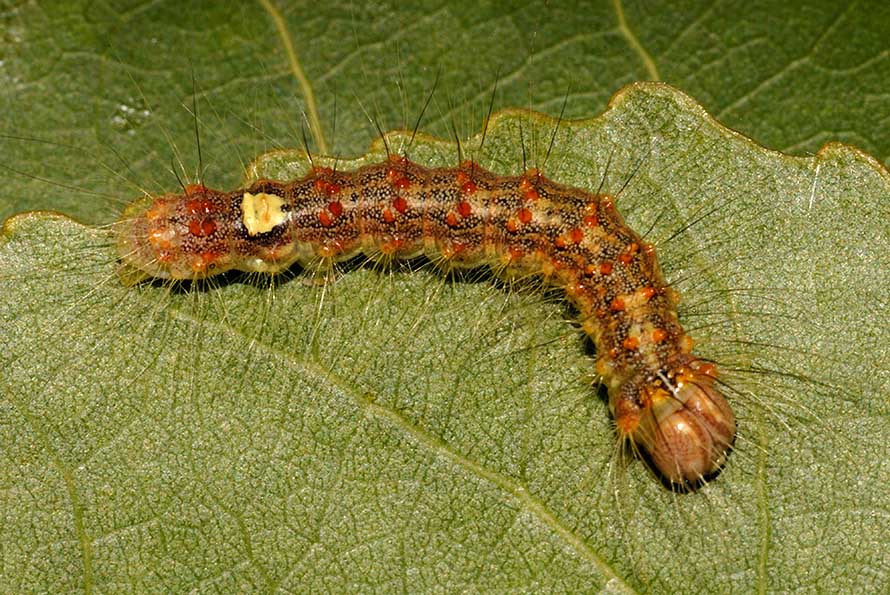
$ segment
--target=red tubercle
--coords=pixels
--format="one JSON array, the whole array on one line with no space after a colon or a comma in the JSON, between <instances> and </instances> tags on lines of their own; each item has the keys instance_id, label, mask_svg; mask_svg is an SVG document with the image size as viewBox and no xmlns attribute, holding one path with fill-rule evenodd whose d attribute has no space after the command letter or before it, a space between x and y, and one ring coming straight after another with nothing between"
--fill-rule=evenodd
<instances>
[{"instance_id":1,"label":"red tubercle","mask_svg":"<svg viewBox=\"0 0 890 595\"><path fill-rule=\"evenodd\" d=\"M619 255L618 259L621 263L626 265L630 264L633 260L635 255L639 250L639 246L636 242L632 242L634 243L629 244L626 249L623 253Z\"/></svg>"},{"instance_id":2,"label":"red tubercle","mask_svg":"<svg viewBox=\"0 0 890 595\"><path fill-rule=\"evenodd\" d=\"M410 164L410 162L407 157L398 155L389 155L389 162L395 165L388 168L386 172L387 181L394 187L400 190L408 189L412 184L410 178L406 176L406 171Z\"/></svg>"},{"instance_id":3,"label":"red tubercle","mask_svg":"<svg viewBox=\"0 0 890 595\"><path fill-rule=\"evenodd\" d=\"M599 204L599 199L594 199L587 203L584 209L582 221L587 227L595 227L599 225L599 218L598 214Z\"/></svg>"},{"instance_id":4,"label":"red tubercle","mask_svg":"<svg viewBox=\"0 0 890 595\"><path fill-rule=\"evenodd\" d=\"M627 336L622 343L624 349L632 351L638 349L639 345L639 338L632 336Z\"/></svg>"},{"instance_id":5,"label":"red tubercle","mask_svg":"<svg viewBox=\"0 0 890 595\"><path fill-rule=\"evenodd\" d=\"M621 297L616 297L611 301L610 306L611 311L624 311L626 306L624 301Z\"/></svg>"},{"instance_id":6,"label":"red tubercle","mask_svg":"<svg viewBox=\"0 0 890 595\"><path fill-rule=\"evenodd\" d=\"M475 182L467 172L461 170L457 172L456 179L458 184L463 194L472 194L476 192L478 188ZM467 168L471 169L477 166L472 162L465 162L460 166L463 168Z\"/></svg>"},{"instance_id":7,"label":"red tubercle","mask_svg":"<svg viewBox=\"0 0 890 595\"><path fill-rule=\"evenodd\" d=\"M405 190L411 187L412 183L410 179L397 170L391 169L387 171L387 178L390 184L395 188L399 190Z\"/></svg>"},{"instance_id":8,"label":"red tubercle","mask_svg":"<svg viewBox=\"0 0 890 595\"><path fill-rule=\"evenodd\" d=\"M343 213L344 207L340 201L332 201L327 204L325 209L318 212L317 216L319 221L323 227L329 227L333 225L336 219L340 217Z\"/></svg>"},{"instance_id":9,"label":"red tubercle","mask_svg":"<svg viewBox=\"0 0 890 595\"><path fill-rule=\"evenodd\" d=\"M526 201L532 202L536 201L541 197L535 185L536 182L540 181L542 176L538 170L533 169L527 171L519 181L519 189Z\"/></svg>"},{"instance_id":10,"label":"red tubercle","mask_svg":"<svg viewBox=\"0 0 890 595\"><path fill-rule=\"evenodd\" d=\"M326 210L319 211L318 216L319 222L325 227L329 227L333 225L335 220L343 214L343 204L339 201L332 201L327 205Z\"/></svg>"},{"instance_id":11,"label":"red tubercle","mask_svg":"<svg viewBox=\"0 0 890 595\"><path fill-rule=\"evenodd\" d=\"M505 227L509 233L517 233L519 226L515 218L510 217L506 222Z\"/></svg>"},{"instance_id":12,"label":"red tubercle","mask_svg":"<svg viewBox=\"0 0 890 595\"><path fill-rule=\"evenodd\" d=\"M573 243L578 244L582 242L584 238L584 232L579 228L573 228L569 233L569 237Z\"/></svg>"},{"instance_id":13,"label":"red tubercle","mask_svg":"<svg viewBox=\"0 0 890 595\"><path fill-rule=\"evenodd\" d=\"M445 221L448 226L454 228L459 225L458 217L456 213L451 211L446 214Z\"/></svg>"},{"instance_id":14,"label":"red tubercle","mask_svg":"<svg viewBox=\"0 0 890 595\"><path fill-rule=\"evenodd\" d=\"M335 218L340 217L343 212L343 204L339 201L331 201L327 206L327 208L333 216Z\"/></svg>"},{"instance_id":15,"label":"red tubercle","mask_svg":"<svg viewBox=\"0 0 890 595\"><path fill-rule=\"evenodd\" d=\"M533 212L529 209L524 207L517 210L517 217L521 223L526 224L530 223L533 219Z\"/></svg>"},{"instance_id":16,"label":"red tubercle","mask_svg":"<svg viewBox=\"0 0 890 595\"><path fill-rule=\"evenodd\" d=\"M401 196L397 196L397 197L393 199L392 205L395 210L403 215L408 209L408 203L406 199Z\"/></svg>"},{"instance_id":17,"label":"red tubercle","mask_svg":"<svg viewBox=\"0 0 890 595\"><path fill-rule=\"evenodd\" d=\"M188 226L190 234L197 237L205 237L211 235L217 229L216 222L212 219L196 219L189 221Z\"/></svg>"},{"instance_id":18,"label":"red tubercle","mask_svg":"<svg viewBox=\"0 0 890 595\"><path fill-rule=\"evenodd\" d=\"M517 246L508 246L508 253L511 260L516 260L521 259L525 255L525 251L521 247Z\"/></svg>"},{"instance_id":19,"label":"red tubercle","mask_svg":"<svg viewBox=\"0 0 890 595\"><path fill-rule=\"evenodd\" d=\"M208 214L214 212L214 205L212 201L207 199L192 199L185 202L185 211L189 214Z\"/></svg>"},{"instance_id":20,"label":"red tubercle","mask_svg":"<svg viewBox=\"0 0 890 595\"><path fill-rule=\"evenodd\" d=\"M471 204L466 201L462 201L457 204L457 212L461 217L466 218L470 217L473 213L473 209Z\"/></svg>"},{"instance_id":21,"label":"red tubercle","mask_svg":"<svg viewBox=\"0 0 890 595\"><path fill-rule=\"evenodd\" d=\"M331 182L323 178L317 178L314 182L314 188L317 193L332 196L339 194L341 190L340 185Z\"/></svg>"},{"instance_id":22,"label":"red tubercle","mask_svg":"<svg viewBox=\"0 0 890 595\"><path fill-rule=\"evenodd\" d=\"M393 212L390 208L383 208L381 215L384 221L389 224L394 222L396 218L395 214Z\"/></svg>"},{"instance_id":23,"label":"red tubercle","mask_svg":"<svg viewBox=\"0 0 890 595\"><path fill-rule=\"evenodd\" d=\"M612 261L603 261L599 266L599 272L603 275L610 275L612 272L614 267Z\"/></svg>"},{"instance_id":24,"label":"red tubercle","mask_svg":"<svg viewBox=\"0 0 890 595\"><path fill-rule=\"evenodd\" d=\"M652 331L651 336L652 341L657 344L663 342L667 337L667 333L663 328L657 328Z\"/></svg>"},{"instance_id":25,"label":"red tubercle","mask_svg":"<svg viewBox=\"0 0 890 595\"><path fill-rule=\"evenodd\" d=\"M649 286L645 286L639 290L642 297L647 301L651 300L657 293L657 290L653 287Z\"/></svg>"}]
</instances>

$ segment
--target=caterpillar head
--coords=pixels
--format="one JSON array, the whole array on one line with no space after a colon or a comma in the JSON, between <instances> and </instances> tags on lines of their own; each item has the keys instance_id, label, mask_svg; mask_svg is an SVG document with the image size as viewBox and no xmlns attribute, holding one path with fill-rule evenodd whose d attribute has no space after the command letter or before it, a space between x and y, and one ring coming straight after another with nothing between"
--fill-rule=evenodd
<instances>
[{"instance_id":1,"label":"caterpillar head","mask_svg":"<svg viewBox=\"0 0 890 595\"><path fill-rule=\"evenodd\" d=\"M680 490L693 490L722 469L735 437L736 423L734 415L727 401L716 385L716 367L689 355L679 356L654 379L638 377L625 383L613 405L613 409L619 433L629 438L635 446L642 449L654 468L671 487Z\"/></svg>"}]
</instances>

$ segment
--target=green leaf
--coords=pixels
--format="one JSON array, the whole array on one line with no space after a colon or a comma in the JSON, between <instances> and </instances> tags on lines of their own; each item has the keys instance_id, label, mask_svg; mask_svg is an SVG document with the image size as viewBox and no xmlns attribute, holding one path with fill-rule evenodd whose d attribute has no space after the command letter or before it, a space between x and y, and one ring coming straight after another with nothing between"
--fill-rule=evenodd
<instances>
[{"instance_id":1,"label":"green leaf","mask_svg":"<svg viewBox=\"0 0 890 595\"><path fill-rule=\"evenodd\" d=\"M492 118L482 151L476 135L461 149L498 173L519 172L526 160L560 182L613 192L628 223L657 242L662 266L684 296L683 321L699 342L697 352L720 361L739 420L739 439L726 471L701 493L680 496L665 491L639 463L618 458L606 405L589 384L593 364L561 301L532 288L499 288L482 278L448 281L426 266L390 271L360 266L324 286L239 279L187 293L150 285L126 289L118 282L110 232L42 212L9 219L0 242L0 451L2 591L369 591L373 590L688 591L886 590L890 422L887 312L890 175L873 158L835 143L806 159L765 150L713 121L700 105L670 87L642 83L622 89L599 118L561 123L547 156L555 119L511 110ZM374 135L355 98L388 127L413 124L440 63L442 80L423 128L447 137L453 116L462 137L477 133L499 67L499 105L557 111L571 79L570 115L593 115L622 83L647 76L644 58L735 125L780 148L815 149L820 139L876 131L864 146L886 157L888 136L869 121L888 100L867 86L888 59L867 42L882 20L856 25L857 11L795 18L793 40L769 29L790 60L759 49L770 22L709 12L663 18L606 5L585 15L551 6L508 12L493 6L439 6L414 13L363 7L265 9L263 5L191 8L137 4L130 11L102 6L10 9L3 57L4 113L32 111L5 131L31 140L4 139L2 165L33 177L11 176L0 198L9 210L50 206L92 222L111 220L120 204L72 190L87 189L125 200L178 187L169 171L171 146L179 147L188 173L198 168L192 130L190 57L198 83L203 159L208 185L235 185L246 162L274 140L300 146L298 112L306 106L273 19L279 11L316 98L331 152L357 156ZM454 163L455 144L392 133L387 144L426 164ZM869 67L819 79L833 38L856 27L862 44L831 60ZM261 158L253 174L293 176L307 164L299 151ZM832 100L824 114L808 106L830 96L832 88L873 98L880 108L863 113ZM764 55L763 64L734 64L739 55ZM409 102L403 109L396 84L400 75ZM737 51L720 52L710 30ZM364 159L386 154L379 142Z\"/></svg>"}]
</instances>

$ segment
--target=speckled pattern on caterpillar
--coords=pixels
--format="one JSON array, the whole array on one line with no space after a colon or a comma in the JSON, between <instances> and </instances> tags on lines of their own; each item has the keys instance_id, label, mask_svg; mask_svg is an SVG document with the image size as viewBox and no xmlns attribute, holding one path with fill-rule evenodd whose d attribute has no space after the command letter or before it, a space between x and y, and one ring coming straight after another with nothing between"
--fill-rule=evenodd
<instances>
[{"instance_id":1,"label":"speckled pattern on caterpillar","mask_svg":"<svg viewBox=\"0 0 890 595\"><path fill-rule=\"evenodd\" d=\"M275 273L297 262L338 261L363 253L375 257L407 258L423 255L448 267L489 266L499 278L538 275L563 290L577 308L582 329L593 339L597 350L596 370L608 388L610 405L620 437L641 450L666 483L675 488L694 489L721 470L735 435L735 417L716 385L716 367L691 355L692 342L678 323L675 292L665 283L653 249L622 221L610 196L561 185L532 170L520 176L499 176L469 161L456 168L428 168L394 156L385 162L346 172L316 167L304 178L290 182L259 180L246 189L223 193L198 185L187 186L183 193L139 199L126 210L118 226L118 251L130 283L146 278L202 279L231 269Z\"/></svg>"}]
</instances>

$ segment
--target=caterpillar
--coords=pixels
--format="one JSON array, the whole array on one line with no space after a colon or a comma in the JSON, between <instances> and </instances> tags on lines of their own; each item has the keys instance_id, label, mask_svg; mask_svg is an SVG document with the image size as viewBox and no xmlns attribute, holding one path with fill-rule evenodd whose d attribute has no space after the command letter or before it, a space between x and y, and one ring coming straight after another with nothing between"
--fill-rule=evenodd
<instances>
[{"instance_id":1,"label":"caterpillar","mask_svg":"<svg viewBox=\"0 0 890 595\"><path fill-rule=\"evenodd\" d=\"M427 168L399 155L352 172L316 166L307 176L289 183L262 179L243 189L223 193L198 183L183 187L183 193L141 198L126 208L116 232L122 279L131 284L147 279L200 280L232 270L275 274L296 263L348 260L360 253L394 259L424 256L449 268L489 267L498 278L536 276L561 289L578 311L580 326L597 347L596 371L608 389L609 404L620 439L641 452L670 487L693 490L722 469L735 436L735 416L716 384L716 366L691 355L693 341L680 326L676 310L677 296L662 275L654 249L624 223L611 197L555 183L534 168L518 176L499 176L468 160L453 168Z\"/></svg>"}]
</instances>

